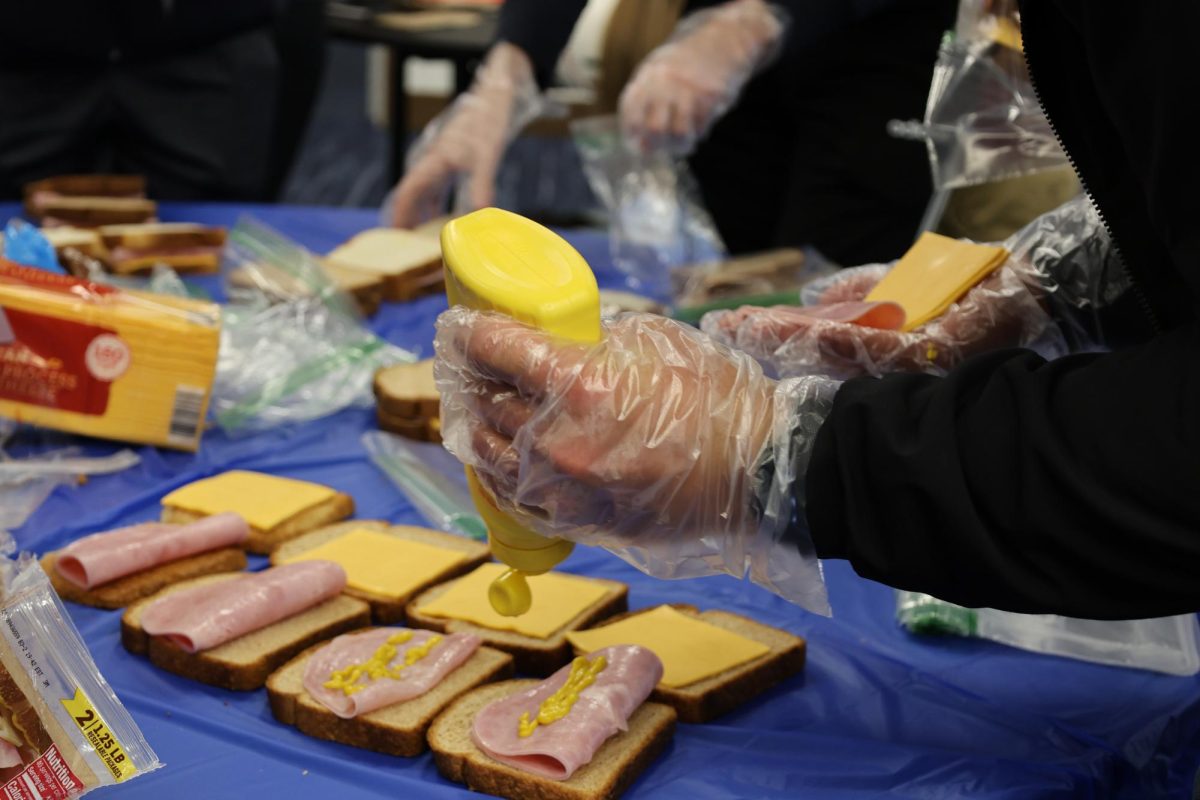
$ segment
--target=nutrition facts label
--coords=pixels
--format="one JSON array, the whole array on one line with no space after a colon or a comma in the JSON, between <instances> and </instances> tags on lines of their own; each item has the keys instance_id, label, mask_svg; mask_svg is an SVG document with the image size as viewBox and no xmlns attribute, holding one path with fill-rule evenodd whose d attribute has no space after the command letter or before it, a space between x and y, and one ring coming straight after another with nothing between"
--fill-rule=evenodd
<instances>
[{"instance_id":1,"label":"nutrition facts label","mask_svg":"<svg viewBox=\"0 0 1200 800\"><path fill-rule=\"evenodd\" d=\"M32 762L18 775L4 784L2 796L5 800L64 800L83 791L85 786L74 774L64 760L56 745L52 745Z\"/></svg>"}]
</instances>

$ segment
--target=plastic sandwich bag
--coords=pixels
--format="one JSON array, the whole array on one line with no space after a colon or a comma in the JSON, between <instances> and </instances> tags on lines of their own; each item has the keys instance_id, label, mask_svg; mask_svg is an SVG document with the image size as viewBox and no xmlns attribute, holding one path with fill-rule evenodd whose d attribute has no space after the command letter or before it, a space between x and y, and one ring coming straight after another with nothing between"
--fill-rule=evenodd
<instances>
[{"instance_id":1,"label":"plastic sandwich bag","mask_svg":"<svg viewBox=\"0 0 1200 800\"><path fill-rule=\"evenodd\" d=\"M720 260L727 253L713 222L699 198L699 191L684 160L662 149L646 153L636 152L624 142L615 116L582 119L571 124L572 135L582 158L585 176L609 215L610 250L615 265L625 276L631 290L667 303L686 290L689 266Z\"/></svg>"},{"instance_id":2,"label":"plastic sandwich bag","mask_svg":"<svg viewBox=\"0 0 1200 800\"><path fill-rule=\"evenodd\" d=\"M986 3L982 0L961 0L956 31L944 38L937 60L923 122L892 122L890 129L894 136L926 140L936 189L960 188L1045 171L1070 165L1035 95L1022 50L1016 0Z\"/></svg>"},{"instance_id":3,"label":"plastic sandwich bag","mask_svg":"<svg viewBox=\"0 0 1200 800\"><path fill-rule=\"evenodd\" d=\"M487 530L470 497L462 465L438 444L417 442L381 431L369 431L362 435L362 442L373 463L382 470L418 511L437 529L483 541L487 538Z\"/></svg>"},{"instance_id":4,"label":"plastic sandwich bag","mask_svg":"<svg viewBox=\"0 0 1200 800\"><path fill-rule=\"evenodd\" d=\"M0 797L24 800L59 800L81 796L95 788L123 782L155 770L162 765L137 726L95 664L87 648L37 560L27 553L16 559L0 559L0 578L3 582L0 633L0 725Z\"/></svg>"},{"instance_id":5,"label":"plastic sandwich bag","mask_svg":"<svg viewBox=\"0 0 1200 800\"><path fill-rule=\"evenodd\" d=\"M217 422L227 433L253 431L322 417L350 406L367 406L372 402L371 383L376 370L394 363L415 361L414 354L381 340L365 327L351 298L333 285L310 252L257 221L242 218L230 233L224 255L227 271L248 276L247 287L230 293L236 301L224 308L220 352L212 403ZM303 292L290 291L282 303L279 294L265 289L286 282L289 287L302 286Z\"/></svg>"},{"instance_id":6,"label":"plastic sandwich bag","mask_svg":"<svg viewBox=\"0 0 1200 800\"><path fill-rule=\"evenodd\" d=\"M1148 670L1174 675L1188 676L1200 673L1200 632L1195 614L1140 620L1104 621L1078 619L1051 615L1027 615L989 609L968 609L921 593L897 591L897 620L905 629L918 634L945 634L978 637L1026 650L1108 665Z\"/></svg>"}]
</instances>

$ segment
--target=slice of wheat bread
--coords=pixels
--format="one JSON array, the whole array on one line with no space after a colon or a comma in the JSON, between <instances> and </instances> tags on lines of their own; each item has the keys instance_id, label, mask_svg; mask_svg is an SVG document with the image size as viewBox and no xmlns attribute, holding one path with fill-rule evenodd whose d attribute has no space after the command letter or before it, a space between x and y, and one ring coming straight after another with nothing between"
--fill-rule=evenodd
<instances>
[{"instance_id":1,"label":"slice of wheat bread","mask_svg":"<svg viewBox=\"0 0 1200 800\"><path fill-rule=\"evenodd\" d=\"M63 578L55 568L58 550L44 555L40 561L53 587L62 599L77 603L105 609L117 609L158 592L166 587L184 580L211 574L243 571L247 565L246 553L238 546L217 549L170 561L148 569L122 577L91 589L85 589Z\"/></svg>"},{"instance_id":2,"label":"slice of wheat bread","mask_svg":"<svg viewBox=\"0 0 1200 800\"><path fill-rule=\"evenodd\" d=\"M376 418L378 426L381 430L401 436L415 441L428 442L440 444L441 440L440 422L437 417L425 419L412 419L390 415L381 407L376 408Z\"/></svg>"},{"instance_id":3,"label":"slice of wheat bread","mask_svg":"<svg viewBox=\"0 0 1200 800\"><path fill-rule=\"evenodd\" d=\"M433 359L426 359L413 363L399 363L382 368L374 374L373 389L378 407L392 417L420 420L438 416L440 409L440 397L433 376Z\"/></svg>"},{"instance_id":4,"label":"slice of wheat bread","mask_svg":"<svg viewBox=\"0 0 1200 800\"><path fill-rule=\"evenodd\" d=\"M566 632L590 627L602 620L626 610L628 605L628 587L620 582L596 578L583 578L607 586L607 591L597 602L583 611L546 639L540 639L510 631L494 630L465 621L423 614L420 610L421 606L442 594L455 581L448 581L418 594L407 606L406 614L409 625L448 633L464 632L476 634L482 638L485 644L513 655L518 673L545 676L564 665L572 658L572 647L565 637Z\"/></svg>"},{"instance_id":5,"label":"slice of wheat bread","mask_svg":"<svg viewBox=\"0 0 1200 800\"><path fill-rule=\"evenodd\" d=\"M353 520L322 528L283 543L272 552L270 559L272 565L283 564L289 559L357 529L365 528L417 542L464 553L468 559L434 575L413 591L396 598L389 597L348 586L344 593L370 603L373 620L379 624L404 623L406 605L416 595L435 585L473 570L490 558L490 550L486 544L448 533L412 526L392 526L385 522L376 520Z\"/></svg>"},{"instance_id":6,"label":"slice of wheat bread","mask_svg":"<svg viewBox=\"0 0 1200 800\"><path fill-rule=\"evenodd\" d=\"M350 719L341 718L315 700L303 687L303 673L308 659L325 644L321 643L309 648L271 675L266 684L271 710L276 719L312 737L397 756L414 757L426 750L426 732L436 715L457 697L483 684L511 677L513 668L511 655L482 646L466 661L428 692L418 697Z\"/></svg>"},{"instance_id":7,"label":"slice of wheat bread","mask_svg":"<svg viewBox=\"0 0 1200 800\"><path fill-rule=\"evenodd\" d=\"M270 529L264 529L251 525L249 534L243 545L245 550L252 553L267 555L280 544L308 532L344 519L354 513L354 501L349 495L338 493L327 500L302 510ZM170 506L164 506L160 520L167 523L184 524L198 520L208 515Z\"/></svg>"},{"instance_id":8,"label":"slice of wheat bread","mask_svg":"<svg viewBox=\"0 0 1200 800\"><path fill-rule=\"evenodd\" d=\"M237 578L237 572L197 578L171 586L155 595L132 604L123 613L121 621L121 640L126 649L135 654L146 654L151 662L164 670L208 684L232 690L250 690L261 688L271 673L298 653L311 646L340 634L366 626L370 622L369 606L361 600L340 595L296 615L213 648L191 654L162 637L149 636L141 627L141 614L157 598L191 586Z\"/></svg>"},{"instance_id":9,"label":"slice of wheat bread","mask_svg":"<svg viewBox=\"0 0 1200 800\"><path fill-rule=\"evenodd\" d=\"M682 687L657 686L650 699L675 707L681 721L696 724L708 722L742 705L772 687L802 671L806 661L806 641L801 637L732 612L714 609L701 612L694 606L683 604L671 604L676 610L770 647L770 653L711 677ZM601 627L652 610L648 608L613 616L592 627ZM575 650L574 655L585 654Z\"/></svg>"},{"instance_id":10,"label":"slice of wheat bread","mask_svg":"<svg viewBox=\"0 0 1200 800\"><path fill-rule=\"evenodd\" d=\"M589 763L583 766L567 781L557 781L528 773L496 761L480 751L471 739L471 727L476 716L487 704L537 685L534 680L516 680L486 685L459 698L437 717L429 729L428 738L436 766L442 775L475 791L516 800L607 800L618 797L667 747L675 731L676 713L671 707L653 702L643 703L630 718L628 730L607 739Z\"/></svg>"}]
</instances>

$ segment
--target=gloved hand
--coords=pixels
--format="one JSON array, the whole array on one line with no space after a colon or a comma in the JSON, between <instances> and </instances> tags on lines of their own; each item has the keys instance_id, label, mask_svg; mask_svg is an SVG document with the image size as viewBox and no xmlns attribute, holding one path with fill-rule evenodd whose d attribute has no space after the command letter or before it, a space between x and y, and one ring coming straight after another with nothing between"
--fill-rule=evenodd
<instances>
[{"instance_id":1,"label":"gloved hand","mask_svg":"<svg viewBox=\"0 0 1200 800\"><path fill-rule=\"evenodd\" d=\"M795 497L817 430L828 412L837 384L819 377L776 384L748 357L717 345L694 329L653 315L624 315L607 324L602 342L590 345L565 342L501 315L455 307L437 321L435 376L442 399L441 416L445 446L474 470L499 507L536 532L609 549L649 574L672 579L724 572L752 580L817 612L828 611L824 589Z\"/></svg>"},{"instance_id":2,"label":"gloved hand","mask_svg":"<svg viewBox=\"0 0 1200 800\"><path fill-rule=\"evenodd\" d=\"M1098 325L1080 318L1083 312L1103 307L1128 287L1127 280L1095 210L1083 196L1037 218L1002 244L1011 254L1007 262L938 318L908 333L896 330L895 320L878 308L855 325L841 320L864 312L852 304L862 300L890 268L886 263L848 269L805 287L801 294L803 307L746 308L709 313L701 322L702 329L716 340L749 353L779 376L824 375L839 379L896 372L943 374L968 357L997 348L1020 347L1032 349L1048 359L1091 347L1103 337Z\"/></svg>"},{"instance_id":3,"label":"gloved hand","mask_svg":"<svg viewBox=\"0 0 1200 800\"><path fill-rule=\"evenodd\" d=\"M644 152L663 147L680 156L690 153L714 122L733 105L747 81L778 55L786 26L786 14L761 0L733 0L718 7L685 16L668 41L647 55L620 97L619 112L625 137Z\"/></svg>"},{"instance_id":4,"label":"gloved hand","mask_svg":"<svg viewBox=\"0 0 1200 800\"><path fill-rule=\"evenodd\" d=\"M491 49L476 73L473 85L427 126L406 157L406 174L385 201L382 216L386 223L398 227L412 227L445 213L448 195L456 180L463 179L455 203L456 213L464 213L493 204L497 171L505 149L518 132L543 111L544 104L533 75L532 65L524 52L512 44L500 42Z\"/></svg>"}]
</instances>

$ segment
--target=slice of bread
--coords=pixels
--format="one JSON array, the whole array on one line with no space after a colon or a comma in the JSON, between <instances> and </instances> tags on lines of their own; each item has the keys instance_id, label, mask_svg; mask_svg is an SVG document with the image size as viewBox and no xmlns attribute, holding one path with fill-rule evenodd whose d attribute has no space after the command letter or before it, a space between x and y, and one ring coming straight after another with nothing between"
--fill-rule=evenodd
<instances>
[{"instance_id":1,"label":"slice of bread","mask_svg":"<svg viewBox=\"0 0 1200 800\"><path fill-rule=\"evenodd\" d=\"M66 225L91 228L116 224L137 224L153 221L157 214L157 204L153 201L141 198L94 196L64 196L40 201L34 211L30 210L29 215L45 225Z\"/></svg>"},{"instance_id":2,"label":"slice of bread","mask_svg":"<svg viewBox=\"0 0 1200 800\"><path fill-rule=\"evenodd\" d=\"M245 550L252 553L267 555L280 544L308 532L344 519L354 512L354 501L349 495L339 493L323 502L307 508L269 529L264 529L251 525L249 534L243 545ZM167 523L184 524L198 520L208 515L170 506L164 506L160 520Z\"/></svg>"},{"instance_id":3,"label":"slice of bread","mask_svg":"<svg viewBox=\"0 0 1200 800\"><path fill-rule=\"evenodd\" d=\"M381 276L342 267L336 264L326 262L321 266L336 286L353 297L364 316L371 316L376 313L384 298L385 281Z\"/></svg>"},{"instance_id":4,"label":"slice of bread","mask_svg":"<svg viewBox=\"0 0 1200 800\"><path fill-rule=\"evenodd\" d=\"M247 562L245 553L239 546L221 548L166 562L155 567L122 577L91 589L85 589L63 578L54 567L59 551L48 553L41 558L41 564L55 590L62 599L81 604L106 609L121 608L181 581L205 575L246 570Z\"/></svg>"},{"instance_id":5,"label":"slice of bread","mask_svg":"<svg viewBox=\"0 0 1200 800\"><path fill-rule=\"evenodd\" d=\"M373 388L378 407L392 417L420 420L438 416L440 412L440 397L433 376L433 358L412 363L393 364L378 370L374 375Z\"/></svg>"},{"instance_id":6,"label":"slice of bread","mask_svg":"<svg viewBox=\"0 0 1200 800\"><path fill-rule=\"evenodd\" d=\"M307 661L324 643L308 649L271 675L266 684L271 710L276 719L312 737L396 756L414 757L425 751L428 728L438 713L457 697L483 684L511 677L513 668L510 655L482 646L465 662L424 695L350 719L342 719L315 700L303 687L303 674Z\"/></svg>"},{"instance_id":7,"label":"slice of bread","mask_svg":"<svg viewBox=\"0 0 1200 800\"><path fill-rule=\"evenodd\" d=\"M414 419L394 416L383 409L376 407L376 418L377 424L380 429L415 441L440 443L440 428L434 426L435 420Z\"/></svg>"},{"instance_id":8,"label":"slice of bread","mask_svg":"<svg viewBox=\"0 0 1200 800\"><path fill-rule=\"evenodd\" d=\"M411 526L391 526L385 522L373 520L353 520L318 529L281 544L272 553L270 559L272 565L284 564L288 559L362 527L405 539L464 553L468 560L434 575L413 591L398 598L388 597L347 586L344 593L370 603L373 619L379 624L404 623L406 605L416 595L435 585L473 570L491 557L487 544L444 532Z\"/></svg>"},{"instance_id":9,"label":"slice of bread","mask_svg":"<svg viewBox=\"0 0 1200 800\"><path fill-rule=\"evenodd\" d=\"M600 599L547 638L541 639L510 631L493 630L466 621L427 615L420 611L421 606L442 594L454 581L449 581L424 591L407 605L408 625L449 633L463 632L476 634L482 638L485 644L514 655L517 672L535 675L548 675L572 659L572 647L565 637L566 632L590 627L602 620L626 610L628 603L628 587L620 582L596 578L583 578L607 586L607 591Z\"/></svg>"},{"instance_id":10,"label":"slice of bread","mask_svg":"<svg viewBox=\"0 0 1200 800\"><path fill-rule=\"evenodd\" d=\"M629 719L628 729L608 739L589 763L579 768L568 781L557 781L531 774L496 761L479 750L470 737L475 716L488 704L536 685L534 680L517 680L485 685L459 698L437 718L429 729L428 738L436 766L442 775L475 791L516 800L607 800L618 797L652 763L671 741L676 725L676 713L671 707L652 702L643 703Z\"/></svg>"},{"instance_id":11,"label":"slice of bread","mask_svg":"<svg viewBox=\"0 0 1200 800\"><path fill-rule=\"evenodd\" d=\"M329 253L326 261L347 269L374 274L384 279L384 298L392 302L409 300L422 295L442 291L440 243L436 237L398 229L378 228L364 231Z\"/></svg>"},{"instance_id":12,"label":"slice of bread","mask_svg":"<svg viewBox=\"0 0 1200 800\"><path fill-rule=\"evenodd\" d=\"M771 648L769 653L717 675L682 687L657 686L650 699L672 706L678 711L680 721L696 724L708 722L742 705L770 688L802 671L806 661L806 643L804 639L786 631L763 624L741 615L721 610L699 611L696 607L683 604L672 604L672 608L708 623L764 644ZM593 627L600 627L651 610L643 609L612 617ZM585 654L577 651L574 655Z\"/></svg>"},{"instance_id":13,"label":"slice of bread","mask_svg":"<svg viewBox=\"0 0 1200 800\"><path fill-rule=\"evenodd\" d=\"M109 252L109 266L115 274L131 274L151 269L156 265L163 264L180 271L211 273L219 271L221 251L226 239L225 229L188 223L149 223L145 224L109 225L99 227L98 232Z\"/></svg>"},{"instance_id":14,"label":"slice of bread","mask_svg":"<svg viewBox=\"0 0 1200 800\"><path fill-rule=\"evenodd\" d=\"M313 292L303 281L285 270L269 263L257 263L250 267L241 267L229 272L228 280L231 287L259 290L270 302L282 302L311 296ZM325 262L321 268L336 287L350 294L364 316L371 316L376 312L383 298L383 280L378 276L346 269Z\"/></svg>"},{"instance_id":15,"label":"slice of bread","mask_svg":"<svg viewBox=\"0 0 1200 800\"><path fill-rule=\"evenodd\" d=\"M167 639L148 635L141 627L141 616L145 609L158 598L187 587L237 578L236 572L202 577L176 584L148 598L135 602L126 609L121 618L121 640L126 649L135 654L145 654L153 664L169 672L226 689L244 691L262 687L271 673L306 648L340 634L366 626L370 620L369 606L361 600L340 595L296 615L213 648L190 654Z\"/></svg>"}]
</instances>

